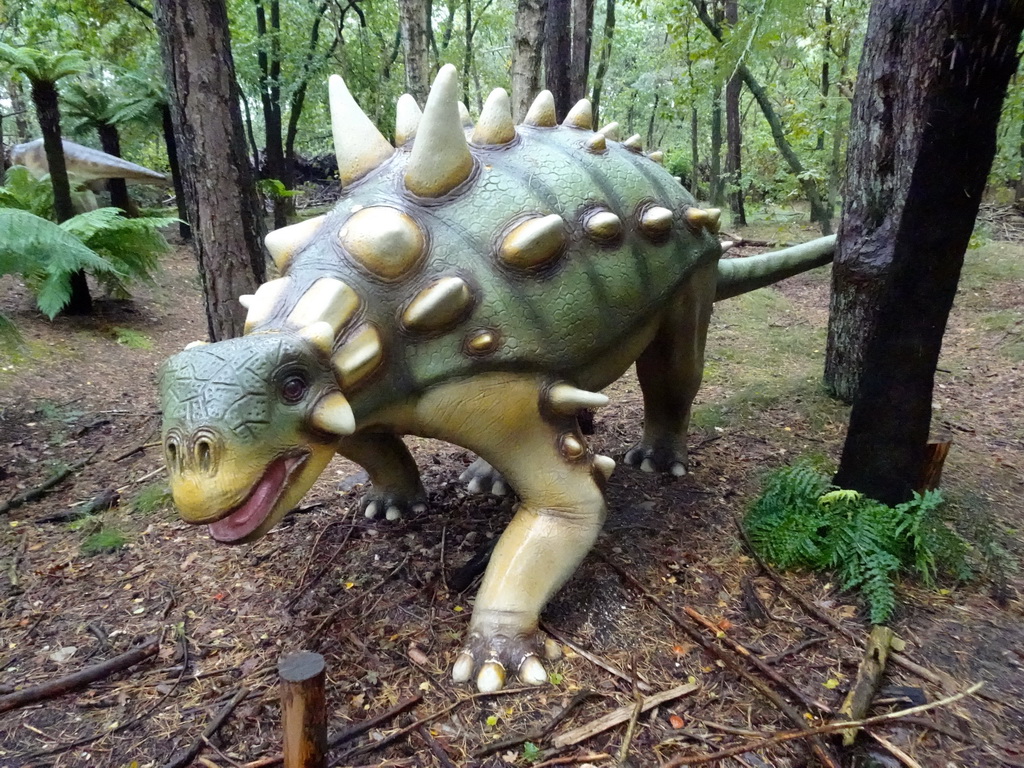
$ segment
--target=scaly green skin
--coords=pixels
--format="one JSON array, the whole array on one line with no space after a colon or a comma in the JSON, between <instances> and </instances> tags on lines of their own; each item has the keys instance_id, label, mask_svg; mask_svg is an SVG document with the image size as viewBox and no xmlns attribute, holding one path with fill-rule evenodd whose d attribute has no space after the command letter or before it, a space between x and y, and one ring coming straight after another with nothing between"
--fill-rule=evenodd
<instances>
[{"instance_id":1,"label":"scaly green skin","mask_svg":"<svg viewBox=\"0 0 1024 768\"><path fill-rule=\"evenodd\" d=\"M541 658L557 651L537 630L539 611L585 556L600 530L605 511L602 488L615 462L590 452L575 420L578 410L607 402L598 392L635 362L645 402L644 435L625 460L647 470L684 474L690 405L700 383L707 326L716 293L767 283L774 272L791 274L821 258L821 248L731 268L720 285L716 212L702 211L671 176L629 142L621 144L589 130L589 104L581 101L562 127L555 127L550 95L541 94L525 124L512 129L504 92L492 93L480 122L468 151L455 111L454 70L446 66L439 75L419 128L425 147L392 149L361 116L342 116L335 137L354 137L362 156L338 156L345 192L332 214L273 233L267 243L284 275L248 298L246 337L182 352L168 362L162 377L165 446L174 498L186 521L209 524L215 538L228 542L253 541L272 527L303 495L335 451L367 467L374 488L362 504L369 517L384 512L389 519L422 507L425 497L415 464L399 437L412 433L454 442L480 454L481 462L469 475L477 485L514 487L523 504L495 548L453 676L488 691L504 686L507 671L532 684L547 679ZM332 103L354 104L339 81L332 85Z\"/></svg>"}]
</instances>

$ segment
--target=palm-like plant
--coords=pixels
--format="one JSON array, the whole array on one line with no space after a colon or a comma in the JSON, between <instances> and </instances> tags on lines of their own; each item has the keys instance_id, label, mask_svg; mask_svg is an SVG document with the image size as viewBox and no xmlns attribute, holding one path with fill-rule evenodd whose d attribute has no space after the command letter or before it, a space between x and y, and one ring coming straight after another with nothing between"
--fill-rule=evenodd
<instances>
[{"instance_id":1,"label":"palm-like plant","mask_svg":"<svg viewBox=\"0 0 1024 768\"><path fill-rule=\"evenodd\" d=\"M109 88L104 88L94 80L79 80L69 83L64 89L64 115L72 121L72 131L81 132L92 129L96 131L103 151L115 157L121 157L120 136L116 117L120 107L119 101L111 97ZM126 181L122 178L111 178L107 182L112 204L126 213L130 207Z\"/></svg>"},{"instance_id":2,"label":"palm-like plant","mask_svg":"<svg viewBox=\"0 0 1024 768\"><path fill-rule=\"evenodd\" d=\"M84 71L86 64L82 52L51 53L28 47L14 47L0 42L0 60L5 62L28 79L38 121L42 132L51 181L54 189L54 206L58 223L74 216L71 191L63 152L57 82L62 78ZM71 278L72 294L66 310L74 315L91 313L92 303L84 271L78 271Z\"/></svg>"}]
</instances>

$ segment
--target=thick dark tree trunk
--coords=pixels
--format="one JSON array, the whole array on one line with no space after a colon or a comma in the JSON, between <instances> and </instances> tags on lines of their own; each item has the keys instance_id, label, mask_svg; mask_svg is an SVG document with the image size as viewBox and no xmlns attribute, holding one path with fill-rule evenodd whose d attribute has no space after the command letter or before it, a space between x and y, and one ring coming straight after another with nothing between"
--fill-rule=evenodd
<instances>
[{"instance_id":1,"label":"thick dark tree trunk","mask_svg":"<svg viewBox=\"0 0 1024 768\"><path fill-rule=\"evenodd\" d=\"M407 92L411 94L422 107L425 103L429 88L428 33L430 21L426 0L399 0L398 4L401 34L404 46L406 86Z\"/></svg>"},{"instance_id":2,"label":"thick dark tree trunk","mask_svg":"<svg viewBox=\"0 0 1024 768\"><path fill-rule=\"evenodd\" d=\"M11 106L17 131L17 137L18 141L13 143L27 142L32 138L28 112L25 105L21 87L16 77L12 75L7 80L7 89L11 102Z\"/></svg>"},{"instance_id":3,"label":"thick dark tree trunk","mask_svg":"<svg viewBox=\"0 0 1024 768\"><path fill-rule=\"evenodd\" d=\"M876 0L872 8L855 98L855 132L851 141L849 187L834 284L833 318L845 324L844 309L855 312L868 327L861 376L836 482L892 505L909 499L923 469L932 408L933 379L948 315L996 146L996 131L1007 85L1018 64L1017 48L1024 28L1024 4L998 0L981 4L960 0ZM847 339L832 333L833 349Z\"/></svg>"},{"instance_id":4,"label":"thick dark tree trunk","mask_svg":"<svg viewBox=\"0 0 1024 768\"><path fill-rule=\"evenodd\" d=\"M730 188L728 195L733 225L746 226L742 178L741 145L742 141L740 99L743 80L735 73L727 82L725 90L725 105L727 144L725 167L727 182ZM738 0L726 0L725 9L725 23L734 27L738 21Z\"/></svg>"},{"instance_id":5,"label":"thick dark tree trunk","mask_svg":"<svg viewBox=\"0 0 1024 768\"><path fill-rule=\"evenodd\" d=\"M604 80L611 56L615 25L615 0L606 0L604 32L599 61L595 74L591 98L594 124L600 126L600 106Z\"/></svg>"},{"instance_id":6,"label":"thick dark tree trunk","mask_svg":"<svg viewBox=\"0 0 1024 768\"><path fill-rule=\"evenodd\" d=\"M525 116L533 100L541 89L542 42L544 37L548 0L518 0L513 33L511 74L512 93L511 97L514 120L518 123Z\"/></svg>"},{"instance_id":7,"label":"thick dark tree trunk","mask_svg":"<svg viewBox=\"0 0 1024 768\"><path fill-rule=\"evenodd\" d=\"M572 46L571 25L571 0L548 0L547 16L545 22L544 44L545 80L546 88L551 91L554 98L556 113L559 117L563 117L573 105L571 89Z\"/></svg>"},{"instance_id":8,"label":"thick dark tree trunk","mask_svg":"<svg viewBox=\"0 0 1024 768\"><path fill-rule=\"evenodd\" d=\"M107 185L111 198L112 205L122 210L126 216L132 217L135 209L130 200L126 181L122 178L112 178L107 181ZM98 126L97 132L99 137L102 150L111 156L121 157L119 132L116 126L108 123L104 123Z\"/></svg>"},{"instance_id":9,"label":"thick dark tree trunk","mask_svg":"<svg viewBox=\"0 0 1024 768\"><path fill-rule=\"evenodd\" d=\"M570 70L570 100L573 104L586 96L588 82L593 31L594 0L572 0L572 60Z\"/></svg>"},{"instance_id":10,"label":"thick dark tree trunk","mask_svg":"<svg viewBox=\"0 0 1024 768\"><path fill-rule=\"evenodd\" d=\"M246 152L224 0L157 0L155 12L172 105L175 134L195 252L204 287L209 335L214 341L242 334L245 312L237 297L252 293L265 277L264 229L255 189L253 170Z\"/></svg>"},{"instance_id":11,"label":"thick dark tree trunk","mask_svg":"<svg viewBox=\"0 0 1024 768\"><path fill-rule=\"evenodd\" d=\"M177 211L179 220L179 233L182 239L186 241L191 240L191 230L188 223L188 215L182 178L177 152L177 148L170 106L164 103L161 110L162 118L162 127L175 197Z\"/></svg>"},{"instance_id":12,"label":"thick dark tree trunk","mask_svg":"<svg viewBox=\"0 0 1024 768\"><path fill-rule=\"evenodd\" d=\"M42 135L54 197L55 217L59 223L75 216L62 142L58 91L55 83L48 81L31 81L31 93ZM64 310L68 314L77 315L90 314L92 310L92 300L85 272L80 270L71 275L71 297Z\"/></svg>"}]
</instances>

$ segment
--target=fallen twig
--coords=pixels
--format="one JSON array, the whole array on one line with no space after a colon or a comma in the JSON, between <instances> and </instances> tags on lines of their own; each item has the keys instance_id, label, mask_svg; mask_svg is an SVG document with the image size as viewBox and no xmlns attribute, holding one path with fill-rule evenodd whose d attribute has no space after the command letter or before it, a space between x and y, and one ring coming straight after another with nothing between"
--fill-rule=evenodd
<instances>
[{"instance_id":1,"label":"fallen twig","mask_svg":"<svg viewBox=\"0 0 1024 768\"><path fill-rule=\"evenodd\" d=\"M559 642L567 646L580 656L645 693L650 693L654 691L653 687L641 673L637 672L634 678L614 665L587 651L557 632L545 622L541 622L541 629Z\"/></svg>"},{"instance_id":2,"label":"fallen twig","mask_svg":"<svg viewBox=\"0 0 1024 768\"><path fill-rule=\"evenodd\" d=\"M569 765L575 763L593 763L606 760L611 759L612 755L605 753L589 753L580 755L557 757L539 763L535 763L532 768L548 768L552 766Z\"/></svg>"},{"instance_id":3,"label":"fallen twig","mask_svg":"<svg viewBox=\"0 0 1024 768\"><path fill-rule=\"evenodd\" d=\"M706 651L717 658L730 671L751 685L789 719L792 724L802 732L809 732L809 728L798 712L767 684L741 667L728 655L724 653L698 630L681 619L678 615L655 596L637 579L612 560L598 551L598 556L644 597L654 605L668 618ZM838 768L838 762L824 742L817 738L812 738L810 745L812 751L826 768Z\"/></svg>"},{"instance_id":4,"label":"fallen twig","mask_svg":"<svg viewBox=\"0 0 1024 768\"><path fill-rule=\"evenodd\" d=\"M416 730L420 736L437 759L442 768L458 768L452 761L450 756L441 744L430 734L429 729L425 726L421 726Z\"/></svg>"},{"instance_id":5,"label":"fallen twig","mask_svg":"<svg viewBox=\"0 0 1024 768\"><path fill-rule=\"evenodd\" d=\"M817 636L819 637L810 638L801 642L774 655L762 658L763 662L769 665L773 665L810 647L826 640L826 636Z\"/></svg>"},{"instance_id":6,"label":"fallen twig","mask_svg":"<svg viewBox=\"0 0 1024 768\"><path fill-rule=\"evenodd\" d=\"M205 744L205 740L214 735L224 724L238 705L249 694L249 689L245 686L240 686L235 694L221 709L204 730L200 737L194 741L192 745L176 754L162 768L184 768L193 762Z\"/></svg>"},{"instance_id":7,"label":"fallen twig","mask_svg":"<svg viewBox=\"0 0 1024 768\"><path fill-rule=\"evenodd\" d=\"M309 636L307 641L311 646L320 636L335 620L341 613L353 605L364 600L389 581L408 563L410 557L406 556L393 570L376 584L360 594L355 596L331 612L316 628Z\"/></svg>"},{"instance_id":8,"label":"fallen twig","mask_svg":"<svg viewBox=\"0 0 1024 768\"><path fill-rule=\"evenodd\" d=\"M524 735L501 740L490 744L473 753L473 757L479 759L506 750L518 747L528 741L535 743L544 739L580 705L586 700L601 695L591 691L581 691L576 694L564 708L560 711L542 728Z\"/></svg>"},{"instance_id":9,"label":"fallen twig","mask_svg":"<svg viewBox=\"0 0 1024 768\"><path fill-rule=\"evenodd\" d=\"M84 504L63 511L37 518L32 522L39 523L60 523L73 521L110 509L119 502L120 496L114 488L108 488Z\"/></svg>"},{"instance_id":10,"label":"fallen twig","mask_svg":"<svg viewBox=\"0 0 1024 768\"><path fill-rule=\"evenodd\" d=\"M97 448L87 458L67 467L41 484L18 495L11 498L7 501L0 505L0 516L27 503L35 501L49 493L52 489L83 468L98 454L101 449Z\"/></svg>"},{"instance_id":11,"label":"fallen twig","mask_svg":"<svg viewBox=\"0 0 1024 768\"><path fill-rule=\"evenodd\" d=\"M983 684L979 682L974 684L964 691L934 702L857 721L836 721L804 731L788 731L774 734L773 736L735 746L710 754L681 756L665 764L663 768L676 768L680 766L713 762L726 758L793 740L820 736L843 731L852 727L861 728L901 719L905 716L919 713L954 703L979 691Z\"/></svg>"},{"instance_id":12,"label":"fallen twig","mask_svg":"<svg viewBox=\"0 0 1024 768\"><path fill-rule=\"evenodd\" d=\"M684 611L689 617L709 630L718 639L730 646L736 653L745 658L765 676L789 692L806 706L831 715L833 710L826 704L807 695L795 685L785 679L765 662L740 643L729 637L727 633L701 614L689 606L685 606Z\"/></svg>"},{"instance_id":13,"label":"fallen twig","mask_svg":"<svg viewBox=\"0 0 1024 768\"><path fill-rule=\"evenodd\" d=\"M638 697L633 706L632 710L624 736L616 757L617 761L620 765L625 765L628 759L629 751L634 735L636 727L643 710L644 699Z\"/></svg>"},{"instance_id":14,"label":"fallen twig","mask_svg":"<svg viewBox=\"0 0 1024 768\"><path fill-rule=\"evenodd\" d=\"M872 628L867 644L867 648L861 663L858 668L856 679L839 710L840 714L851 720L861 719L867 713L885 670L890 650L896 643L896 636L890 627L877 625ZM856 728L843 732L843 746L852 746L856 738Z\"/></svg>"},{"instance_id":15,"label":"fallen twig","mask_svg":"<svg viewBox=\"0 0 1024 768\"><path fill-rule=\"evenodd\" d=\"M908 768L924 768L917 762L911 756L891 742L879 735L870 731L865 732L878 743L887 751L895 757Z\"/></svg>"},{"instance_id":16,"label":"fallen twig","mask_svg":"<svg viewBox=\"0 0 1024 768\"><path fill-rule=\"evenodd\" d=\"M160 643L158 638L150 638L137 647L108 660L63 677L59 678L0 697L0 713L56 697L85 686L93 682L104 679L115 673L128 668L158 653Z\"/></svg>"},{"instance_id":17,"label":"fallen twig","mask_svg":"<svg viewBox=\"0 0 1024 768\"><path fill-rule=\"evenodd\" d=\"M577 744L629 720L637 706L635 702L616 709L591 722L557 735L551 741L556 748L562 748ZM655 707L689 694L699 689L699 685L692 683L687 683L645 698L640 702L640 713L645 712Z\"/></svg>"}]
</instances>

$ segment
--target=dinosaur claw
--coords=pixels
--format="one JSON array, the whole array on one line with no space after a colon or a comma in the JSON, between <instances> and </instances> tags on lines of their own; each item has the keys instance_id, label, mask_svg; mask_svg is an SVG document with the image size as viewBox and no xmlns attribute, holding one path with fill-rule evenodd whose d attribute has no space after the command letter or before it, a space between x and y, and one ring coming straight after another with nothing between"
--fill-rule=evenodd
<instances>
[{"instance_id":1,"label":"dinosaur claw","mask_svg":"<svg viewBox=\"0 0 1024 768\"><path fill-rule=\"evenodd\" d=\"M453 667L452 674L452 678L455 683L464 683L469 681L472 675L474 664L474 660L471 654L461 651Z\"/></svg>"},{"instance_id":2,"label":"dinosaur claw","mask_svg":"<svg viewBox=\"0 0 1024 768\"><path fill-rule=\"evenodd\" d=\"M496 661L488 661L482 667L477 676L477 688L482 693L491 693L501 690L504 686L506 678L505 670L502 664Z\"/></svg>"},{"instance_id":3,"label":"dinosaur claw","mask_svg":"<svg viewBox=\"0 0 1024 768\"><path fill-rule=\"evenodd\" d=\"M638 448L628 450L624 457L624 464L631 466L636 466L640 464L642 460L643 454L642 450Z\"/></svg>"},{"instance_id":4,"label":"dinosaur claw","mask_svg":"<svg viewBox=\"0 0 1024 768\"><path fill-rule=\"evenodd\" d=\"M503 479L497 479L492 485L491 490L491 494L499 497L507 495L509 490L507 485Z\"/></svg>"},{"instance_id":5,"label":"dinosaur claw","mask_svg":"<svg viewBox=\"0 0 1024 768\"><path fill-rule=\"evenodd\" d=\"M402 519L402 512L400 508L396 506L389 506L386 511L385 518L389 521L396 521Z\"/></svg>"},{"instance_id":6,"label":"dinosaur claw","mask_svg":"<svg viewBox=\"0 0 1024 768\"><path fill-rule=\"evenodd\" d=\"M421 502L415 504L411 507L411 511L415 514L424 514L427 510L427 504Z\"/></svg>"},{"instance_id":7,"label":"dinosaur claw","mask_svg":"<svg viewBox=\"0 0 1024 768\"><path fill-rule=\"evenodd\" d=\"M540 685L548 681L548 675L543 665L536 655L529 655L523 661L519 668L517 675L520 681L527 685Z\"/></svg>"},{"instance_id":8,"label":"dinosaur claw","mask_svg":"<svg viewBox=\"0 0 1024 768\"><path fill-rule=\"evenodd\" d=\"M379 511L377 502L372 501L365 507L364 514L367 519L375 519Z\"/></svg>"},{"instance_id":9,"label":"dinosaur claw","mask_svg":"<svg viewBox=\"0 0 1024 768\"><path fill-rule=\"evenodd\" d=\"M560 659L563 654L561 646L554 640L550 638L546 638L544 642L544 648L545 658L550 661L554 661Z\"/></svg>"},{"instance_id":10,"label":"dinosaur claw","mask_svg":"<svg viewBox=\"0 0 1024 768\"><path fill-rule=\"evenodd\" d=\"M642 471L647 473L651 473L655 472L655 464L648 458L646 458L641 462L640 467Z\"/></svg>"}]
</instances>

